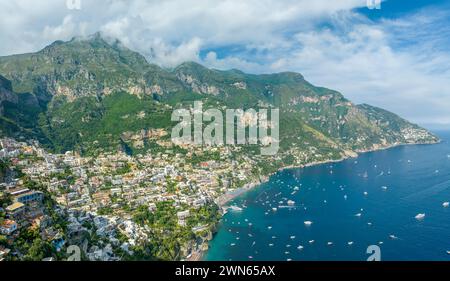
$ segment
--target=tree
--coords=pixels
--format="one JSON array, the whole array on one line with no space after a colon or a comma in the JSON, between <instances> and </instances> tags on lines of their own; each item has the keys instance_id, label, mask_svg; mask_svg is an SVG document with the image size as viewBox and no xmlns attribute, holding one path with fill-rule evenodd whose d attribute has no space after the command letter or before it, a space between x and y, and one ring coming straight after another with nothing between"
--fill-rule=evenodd
<instances>
[{"instance_id":1,"label":"tree","mask_svg":"<svg viewBox=\"0 0 450 281\"><path fill-rule=\"evenodd\" d=\"M0 245L6 246L7 244L7 237L3 235L0 235Z\"/></svg>"},{"instance_id":2,"label":"tree","mask_svg":"<svg viewBox=\"0 0 450 281\"><path fill-rule=\"evenodd\" d=\"M33 242L27 254L24 259L27 261L40 261L47 257L51 256L52 254L52 246L47 242L46 242L39 238L38 238L33 241Z\"/></svg>"},{"instance_id":3,"label":"tree","mask_svg":"<svg viewBox=\"0 0 450 281\"><path fill-rule=\"evenodd\" d=\"M0 193L0 207L5 207L11 204L12 204L12 198L10 194L8 193Z\"/></svg>"}]
</instances>

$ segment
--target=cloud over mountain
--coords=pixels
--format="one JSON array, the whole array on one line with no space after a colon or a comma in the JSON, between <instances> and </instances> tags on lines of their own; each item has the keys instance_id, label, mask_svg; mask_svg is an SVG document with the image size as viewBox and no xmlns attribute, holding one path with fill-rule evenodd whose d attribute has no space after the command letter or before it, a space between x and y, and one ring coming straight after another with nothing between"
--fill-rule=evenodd
<instances>
[{"instance_id":1,"label":"cloud over mountain","mask_svg":"<svg viewBox=\"0 0 450 281\"><path fill-rule=\"evenodd\" d=\"M407 12L401 16L393 18L370 19L358 9L366 5L366 0L342 0L338 1L318 0L250 0L246 1L188 0L149 1L139 0L105 0L95 1L81 0L81 10L69 9L65 0L32 1L28 0L10 1L0 0L0 55L35 51L56 40L67 40L74 36L86 36L97 31L119 39L127 46L145 55L149 61L168 67L174 67L184 61L192 60L220 69L238 68L248 72L261 73L290 70L301 72L308 79L317 84L340 90L355 102L365 102L384 107L418 123L450 123L450 90L444 86L450 81L449 58L450 50L441 46L448 45L450 29L448 22L450 9L441 6Z\"/></svg>"}]
</instances>

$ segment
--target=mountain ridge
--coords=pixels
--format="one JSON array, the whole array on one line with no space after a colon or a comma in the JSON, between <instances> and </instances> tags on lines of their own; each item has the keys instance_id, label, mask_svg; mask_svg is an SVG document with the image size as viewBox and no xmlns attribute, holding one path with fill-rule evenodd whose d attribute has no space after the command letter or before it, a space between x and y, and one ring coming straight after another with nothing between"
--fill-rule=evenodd
<instances>
[{"instance_id":1,"label":"mountain ridge","mask_svg":"<svg viewBox=\"0 0 450 281\"><path fill-rule=\"evenodd\" d=\"M173 109L182 106L191 106L194 100L203 100L206 107L226 108L243 108L280 107L281 143L281 165L297 164L326 159L337 159L351 151L362 151L406 143L432 143L439 140L436 136L388 111L367 105L356 105L336 91L312 85L300 73L288 72L269 74L248 74L241 71L210 69L195 62L185 62L172 69L165 69L150 63L142 55L127 48L118 40L104 38L98 33L85 39L79 37L66 42L57 41L35 53L0 57L0 73L10 85L11 91L26 98L14 102L2 101L2 119L12 121L16 127L27 129L35 137L47 144L48 148L57 151L77 150L83 153L96 153L121 147L128 141L122 135L139 134L140 130L159 129L169 131L171 127L170 114ZM0 127L3 135L21 137L23 130L8 129L4 123ZM140 140L136 153L151 149L146 140Z\"/></svg>"}]
</instances>

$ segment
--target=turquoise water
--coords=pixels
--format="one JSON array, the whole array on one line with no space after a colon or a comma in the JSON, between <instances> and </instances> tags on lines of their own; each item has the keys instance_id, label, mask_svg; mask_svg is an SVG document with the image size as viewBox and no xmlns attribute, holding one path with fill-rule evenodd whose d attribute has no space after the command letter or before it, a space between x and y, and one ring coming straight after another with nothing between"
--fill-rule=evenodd
<instances>
[{"instance_id":1,"label":"turquoise water","mask_svg":"<svg viewBox=\"0 0 450 281\"><path fill-rule=\"evenodd\" d=\"M233 204L243 208L242 212L237 211L229 212L223 217L220 228L210 245L205 260L244 261L296 260L319 261L341 260L362 261L368 259L367 248L371 245L380 246L381 260L450 260L450 256L447 252L450 248L450 207L444 207L442 203L450 201L450 132L437 132L444 142L434 145L419 145L398 147L387 150L363 154L359 157L341 162L299 169L285 170L273 176L270 181L236 199ZM426 214L422 220L415 219L418 214ZM294 201L295 205L288 208L288 200ZM310 226L305 225L305 221L312 221Z\"/></svg>"}]
</instances>

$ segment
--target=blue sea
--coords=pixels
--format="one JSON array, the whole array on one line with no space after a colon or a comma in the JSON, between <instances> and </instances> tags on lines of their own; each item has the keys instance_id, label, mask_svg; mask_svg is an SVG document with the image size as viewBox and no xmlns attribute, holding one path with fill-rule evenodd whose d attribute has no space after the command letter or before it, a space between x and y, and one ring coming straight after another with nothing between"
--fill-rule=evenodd
<instances>
[{"instance_id":1,"label":"blue sea","mask_svg":"<svg viewBox=\"0 0 450 281\"><path fill-rule=\"evenodd\" d=\"M402 146L386 150L362 154L357 158L331 164L326 164L300 169L284 170L271 177L270 181L234 200L231 204L242 208L242 211L230 211L223 217L218 232L210 243L210 248L204 259L216 261L287 261L365 261L372 255L367 253L369 246L375 245L381 256L381 260L418 261L450 261L450 207L445 207L444 203L450 201L450 132L437 132L443 141L439 144Z\"/></svg>"}]
</instances>

